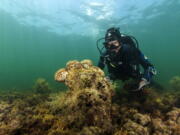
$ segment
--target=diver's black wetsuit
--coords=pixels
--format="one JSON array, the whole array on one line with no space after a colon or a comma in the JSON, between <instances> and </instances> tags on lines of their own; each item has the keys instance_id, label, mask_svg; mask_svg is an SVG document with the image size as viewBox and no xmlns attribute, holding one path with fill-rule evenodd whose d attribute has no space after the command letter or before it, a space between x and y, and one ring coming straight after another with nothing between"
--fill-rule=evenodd
<instances>
[{"instance_id":1,"label":"diver's black wetsuit","mask_svg":"<svg viewBox=\"0 0 180 135\"><path fill-rule=\"evenodd\" d=\"M100 57L100 59L98 65L101 69L105 69L104 68L106 64L108 69L110 79L113 80L119 79L124 81L130 78L133 78L139 80L143 78L144 78L148 81L151 81L152 77L154 73L152 72L155 70L153 66L148 60L146 56L144 56L140 50L131 45L123 43L119 51L116 55L117 56L113 56L110 51L106 50ZM139 65L143 66L144 72L142 75L140 72Z\"/></svg>"}]
</instances>

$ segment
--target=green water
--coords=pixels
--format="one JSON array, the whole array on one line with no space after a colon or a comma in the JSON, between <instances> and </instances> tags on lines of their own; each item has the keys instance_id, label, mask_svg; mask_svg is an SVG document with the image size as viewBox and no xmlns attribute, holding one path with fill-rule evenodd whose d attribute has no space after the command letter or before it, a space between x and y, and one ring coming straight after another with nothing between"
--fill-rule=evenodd
<instances>
[{"instance_id":1,"label":"green water","mask_svg":"<svg viewBox=\"0 0 180 135\"><path fill-rule=\"evenodd\" d=\"M0 89L30 89L37 78L40 77L46 78L54 87L59 87L59 84L54 81L54 73L60 68L65 67L66 61L73 60L91 59L96 65L98 60L99 54L96 47L96 40L104 35L107 28L118 25L123 33L130 34L136 37L139 42L142 52L148 56L159 72L154 79L166 86L170 78L176 75L180 75L180 64L179 60L180 56L180 2L177 0L159 0L158 2L154 0L148 0L144 2L141 0L134 1L116 0L96 0L92 1L86 0L80 0L76 2L72 0L67 0L66 2L55 0L1 0L0 3Z\"/></svg>"}]
</instances>

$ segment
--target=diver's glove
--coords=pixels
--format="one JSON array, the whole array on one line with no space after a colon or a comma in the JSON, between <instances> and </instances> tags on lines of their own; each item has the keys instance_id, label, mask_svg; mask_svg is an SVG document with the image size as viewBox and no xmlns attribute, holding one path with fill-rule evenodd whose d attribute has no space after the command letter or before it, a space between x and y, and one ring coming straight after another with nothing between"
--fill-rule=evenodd
<instances>
[{"instance_id":1,"label":"diver's glove","mask_svg":"<svg viewBox=\"0 0 180 135\"><path fill-rule=\"evenodd\" d=\"M151 83L144 78L143 77L139 83L139 86L137 90L141 90L142 89L149 84Z\"/></svg>"},{"instance_id":2,"label":"diver's glove","mask_svg":"<svg viewBox=\"0 0 180 135\"><path fill-rule=\"evenodd\" d=\"M143 90L143 88L149 84L151 83L144 78L142 78L140 82L138 82L140 83L136 85L138 85L137 88L131 90L131 92L137 92Z\"/></svg>"}]
</instances>

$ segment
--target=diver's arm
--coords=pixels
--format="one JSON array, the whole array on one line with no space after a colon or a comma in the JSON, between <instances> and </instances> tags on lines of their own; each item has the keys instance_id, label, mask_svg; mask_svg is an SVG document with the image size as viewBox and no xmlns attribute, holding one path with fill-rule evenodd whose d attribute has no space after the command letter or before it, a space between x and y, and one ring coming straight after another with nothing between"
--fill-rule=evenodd
<instances>
[{"instance_id":1,"label":"diver's arm","mask_svg":"<svg viewBox=\"0 0 180 135\"><path fill-rule=\"evenodd\" d=\"M145 80L149 82L152 80L153 75L157 74L156 73L156 71L154 67L149 61L147 57L139 50L138 51L138 58L139 62L142 66L144 70L144 71L143 75L142 80Z\"/></svg>"},{"instance_id":2,"label":"diver's arm","mask_svg":"<svg viewBox=\"0 0 180 135\"><path fill-rule=\"evenodd\" d=\"M105 58L102 54L99 59L98 66L100 68L103 70L105 66Z\"/></svg>"}]
</instances>

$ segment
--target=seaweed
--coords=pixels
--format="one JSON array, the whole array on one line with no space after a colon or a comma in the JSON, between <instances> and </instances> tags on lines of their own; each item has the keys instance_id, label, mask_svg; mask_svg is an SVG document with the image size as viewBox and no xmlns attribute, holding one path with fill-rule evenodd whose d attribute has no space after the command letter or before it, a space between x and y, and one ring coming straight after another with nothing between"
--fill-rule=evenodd
<instances>
[{"instance_id":1,"label":"seaweed","mask_svg":"<svg viewBox=\"0 0 180 135\"><path fill-rule=\"evenodd\" d=\"M59 69L55 74L55 80L59 83L64 83L68 88L68 90L64 90L56 93L51 93L52 89L49 84L45 79L38 79L34 86L34 92L29 93L7 92L0 93L0 135L145 135L180 135L180 94L178 90L179 88L177 78L173 79L170 81L173 86L174 91L159 93L157 88L149 87L145 88L141 93L131 93L122 88L122 84L118 82L113 83L108 80L102 70L93 65L92 61L88 60L79 61L75 60L67 63L65 68Z\"/></svg>"}]
</instances>

